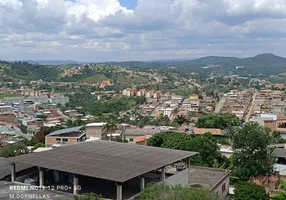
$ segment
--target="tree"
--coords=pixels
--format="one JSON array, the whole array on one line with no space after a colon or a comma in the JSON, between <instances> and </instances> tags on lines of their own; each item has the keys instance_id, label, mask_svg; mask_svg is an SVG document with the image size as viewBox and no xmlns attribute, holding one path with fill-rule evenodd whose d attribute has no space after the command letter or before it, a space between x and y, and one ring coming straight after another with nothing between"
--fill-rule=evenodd
<instances>
[{"instance_id":1,"label":"tree","mask_svg":"<svg viewBox=\"0 0 286 200\"><path fill-rule=\"evenodd\" d=\"M269 200L269 196L267 195L264 187L257 185L253 183L247 182L238 182L240 183L236 184L234 192L234 199L237 200Z\"/></svg>"},{"instance_id":2,"label":"tree","mask_svg":"<svg viewBox=\"0 0 286 200\"><path fill-rule=\"evenodd\" d=\"M180 115L176 117L174 121L180 125L181 127L183 123L184 125L184 123L189 122L184 116Z\"/></svg>"},{"instance_id":3,"label":"tree","mask_svg":"<svg viewBox=\"0 0 286 200\"><path fill-rule=\"evenodd\" d=\"M225 158L218 152L219 148L216 141L213 136L208 134L202 135L192 136L185 133L171 132L166 132L162 133L159 133L152 136L147 142L148 145L157 147L173 149L199 152L199 154L191 158L191 163L194 165L202 165L212 167L215 165L220 167L223 165L226 167L230 164L225 162L229 161Z\"/></svg>"},{"instance_id":4,"label":"tree","mask_svg":"<svg viewBox=\"0 0 286 200\"><path fill-rule=\"evenodd\" d=\"M264 175L269 174L273 172L273 159L271 158L271 154L270 150L267 146L271 143L271 139L269 131L255 122L247 122L243 127L239 127L233 128L228 131L228 135L229 135L232 141L232 147L235 153L234 153L232 161L233 169L233 174L240 178L240 180L248 181L250 177L260 175Z\"/></svg>"},{"instance_id":5,"label":"tree","mask_svg":"<svg viewBox=\"0 0 286 200\"><path fill-rule=\"evenodd\" d=\"M136 199L137 200L175 200L179 199L186 200L219 200L219 198L215 192L204 189L187 188L183 188L183 187L179 185L173 186L169 186L165 184L155 184L145 188Z\"/></svg>"},{"instance_id":6,"label":"tree","mask_svg":"<svg viewBox=\"0 0 286 200\"><path fill-rule=\"evenodd\" d=\"M285 200L286 198L286 184L282 179L281 182L281 187L284 191L285 192L281 192L277 194L277 196L272 198L272 200Z\"/></svg>"},{"instance_id":7,"label":"tree","mask_svg":"<svg viewBox=\"0 0 286 200\"><path fill-rule=\"evenodd\" d=\"M113 141L123 143L128 143L128 140L119 136L118 136L113 139L111 140Z\"/></svg>"},{"instance_id":8,"label":"tree","mask_svg":"<svg viewBox=\"0 0 286 200\"><path fill-rule=\"evenodd\" d=\"M224 129L235 126L239 126L241 123L240 119L234 114L230 113L215 113L208 115L204 115L199 118L196 124L197 127L202 128L211 128Z\"/></svg>"},{"instance_id":9,"label":"tree","mask_svg":"<svg viewBox=\"0 0 286 200\"><path fill-rule=\"evenodd\" d=\"M0 157L5 157L5 158L17 156L28 153L28 151L27 146L23 143L17 143L9 145L8 145L4 147L0 148Z\"/></svg>"},{"instance_id":10,"label":"tree","mask_svg":"<svg viewBox=\"0 0 286 200\"><path fill-rule=\"evenodd\" d=\"M22 124L20 128L22 133L27 134L28 130L27 132L27 126L26 126Z\"/></svg>"}]
</instances>

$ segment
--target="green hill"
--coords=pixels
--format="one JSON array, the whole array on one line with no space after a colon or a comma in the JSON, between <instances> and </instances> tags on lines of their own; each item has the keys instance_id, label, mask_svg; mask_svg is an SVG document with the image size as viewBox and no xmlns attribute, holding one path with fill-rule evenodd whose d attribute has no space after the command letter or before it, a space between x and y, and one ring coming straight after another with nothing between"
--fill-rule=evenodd
<instances>
[{"instance_id":1,"label":"green hill","mask_svg":"<svg viewBox=\"0 0 286 200\"><path fill-rule=\"evenodd\" d=\"M83 79L82 82L94 82L98 81L109 80L106 76L102 74L98 74L98 75L91 76Z\"/></svg>"}]
</instances>

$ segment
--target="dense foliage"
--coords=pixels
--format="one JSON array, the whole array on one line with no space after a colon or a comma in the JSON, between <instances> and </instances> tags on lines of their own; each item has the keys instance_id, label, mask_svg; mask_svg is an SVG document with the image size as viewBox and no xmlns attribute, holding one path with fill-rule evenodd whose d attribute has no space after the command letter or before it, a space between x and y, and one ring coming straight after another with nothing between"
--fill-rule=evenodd
<instances>
[{"instance_id":1,"label":"dense foliage","mask_svg":"<svg viewBox=\"0 0 286 200\"><path fill-rule=\"evenodd\" d=\"M211 167L221 167L226 168L229 164L228 160L218 152L219 148L215 139L209 134L199 135L195 136L193 135L189 135L185 133L171 132L160 133L156 134L148 140L148 145L157 147L173 149L189 151L199 152L199 154L191 158L191 163L194 165L199 165Z\"/></svg>"},{"instance_id":2,"label":"dense foliage","mask_svg":"<svg viewBox=\"0 0 286 200\"><path fill-rule=\"evenodd\" d=\"M281 188L282 190L283 188L284 192L280 192L276 195L278 196L273 197L272 200L285 200L286 198L286 184L282 179L281 182L281 186L280 184Z\"/></svg>"},{"instance_id":3,"label":"dense foliage","mask_svg":"<svg viewBox=\"0 0 286 200\"><path fill-rule=\"evenodd\" d=\"M235 126L239 126L241 123L240 119L234 114L230 113L213 113L213 114L201 116L198 120L196 124L197 127L202 128L211 128L224 129Z\"/></svg>"},{"instance_id":4,"label":"dense foliage","mask_svg":"<svg viewBox=\"0 0 286 200\"><path fill-rule=\"evenodd\" d=\"M5 158L17 156L28 153L28 151L27 146L23 143L17 143L9 145L8 145L4 147L0 148L0 157L5 157Z\"/></svg>"},{"instance_id":5,"label":"dense foliage","mask_svg":"<svg viewBox=\"0 0 286 200\"><path fill-rule=\"evenodd\" d=\"M50 66L46 66L35 64L31 64L27 62L0 62L0 65L4 65L7 67L3 69L7 75L12 77L27 80L38 80L40 79L49 81L54 80L56 80L59 74L59 72L56 67Z\"/></svg>"},{"instance_id":6,"label":"dense foliage","mask_svg":"<svg viewBox=\"0 0 286 200\"><path fill-rule=\"evenodd\" d=\"M237 184L236 184L234 192L234 199L237 200L269 200L269 196L267 195L264 187L257 185L253 183L245 182L241 182Z\"/></svg>"},{"instance_id":7,"label":"dense foliage","mask_svg":"<svg viewBox=\"0 0 286 200\"><path fill-rule=\"evenodd\" d=\"M95 96L90 94L90 92L83 92L81 93L76 93L73 95L69 96L70 100L66 107L72 109L77 109L75 108L80 107L82 108L78 110L85 114L89 114L97 116L105 114L113 114L118 115L120 111L125 111L129 109L133 106L136 105L136 99L128 98L112 98L103 99L98 101Z\"/></svg>"},{"instance_id":8,"label":"dense foliage","mask_svg":"<svg viewBox=\"0 0 286 200\"><path fill-rule=\"evenodd\" d=\"M179 185L175 186L170 186L163 184L155 184L145 188L136 199L137 200L189 200L219 200L218 196L212 191L208 191L210 190L203 189L185 188Z\"/></svg>"},{"instance_id":9,"label":"dense foliage","mask_svg":"<svg viewBox=\"0 0 286 200\"><path fill-rule=\"evenodd\" d=\"M255 122L248 122L242 127L234 127L229 130L228 134L231 139L232 143L232 147L235 152L232 158L233 170L233 174L240 178L240 180L248 181L250 177L258 175L264 175L269 174L273 172L273 161L270 150L267 146L271 143L271 139L269 131Z\"/></svg>"}]
</instances>

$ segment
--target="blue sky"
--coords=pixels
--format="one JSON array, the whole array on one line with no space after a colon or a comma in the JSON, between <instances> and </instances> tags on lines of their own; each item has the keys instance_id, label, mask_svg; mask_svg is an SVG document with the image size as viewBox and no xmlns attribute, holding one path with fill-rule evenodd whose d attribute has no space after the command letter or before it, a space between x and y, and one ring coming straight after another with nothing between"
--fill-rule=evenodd
<instances>
[{"instance_id":1,"label":"blue sky","mask_svg":"<svg viewBox=\"0 0 286 200\"><path fill-rule=\"evenodd\" d=\"M128 8L129 9L134 9L135 8L137 4L137 0L119 0L120 4L123 6Z\"/></svg>"},{"instance_id":2,"label":"blue sky","mask_svg":"<svg viewBox=\"0 0 286 200\"><path fill-rule=\"evenodd\" d=\"M285 0L137 0L0 0L0 59L5 60L71 60L100 62L105 61L140 60L183 59L190 59L212 55L245 57L263 53L272 53L286 57L286 5Z\"/></svg>"}]
</instances>

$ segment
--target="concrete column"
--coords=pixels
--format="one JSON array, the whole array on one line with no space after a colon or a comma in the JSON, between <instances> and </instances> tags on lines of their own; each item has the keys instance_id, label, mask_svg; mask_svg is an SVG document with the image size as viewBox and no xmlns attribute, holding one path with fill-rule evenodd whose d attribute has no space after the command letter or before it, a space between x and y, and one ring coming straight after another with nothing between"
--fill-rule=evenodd
<instances>
[{"instance_id":1,"label":"concrete column","mask_svg":"<svg viewBox=\"0 0 286 200\"><path fill-rule=\"evenodd\" d=\"M187 172L188 175L188 183L190 183L190 157L188 158L187 159L188 164L187 162L187 167L188 173Z\"/></svg>"},{"instance_id":2,"label":"concrete column","mask_svg":"<svg viewBox=\"0 0 286 200\"><path fill-rule=\"evenodd\" d=\"M15 163L12 163L11 166L11 182L14 183L16 179L16 167Z\"/></svg>"},{"instance_id":3,"label":"concrete column","mask_svg":"<svg viewBox=\"0 0 286 200\"><path fill-rule=\"evenodd\" d=\"M43 168L39 168L39 186L42 187L44 186L44 169Z\"/></svg>"},{"instance_id":4,"label":"concrete column","mask_svg":"<svg viewBox=\"0 0 286 200\"><path fill-rule=\"evenodd\" d=\"M78 178L75 174L73 177L73 194L76 195L78 194Z\"/></svg>"},{"instance_id":5,"label":"concrete column","mask_svg":"<svg viewBox=\"0 0 286 200\"><path fill-rule=\"evenodd\" d=\"M140 191L143 191L145 187L145 179L146 178L142 177L140 179Z\"/></svg>"},{"instance_id":6,"label":"concrete column","mask_svg":"<svg viewBox=\"0 0 286 200\"><path fill-rule=\"evenodd\" d=\"M122 184L121 183L117 183L116 186L116 200L123 200L122 191Z\"/></svg>"},{"instance_id":7,"label":"concrete column","mask_svg":"<svg viewBox=\"0 0 286 200\"><path fill-rule=\"evenodd\" d=\"M165 167L161 168L161 181L164 182L165 182Z\"/></svg>"}]
</instances>

